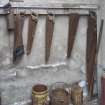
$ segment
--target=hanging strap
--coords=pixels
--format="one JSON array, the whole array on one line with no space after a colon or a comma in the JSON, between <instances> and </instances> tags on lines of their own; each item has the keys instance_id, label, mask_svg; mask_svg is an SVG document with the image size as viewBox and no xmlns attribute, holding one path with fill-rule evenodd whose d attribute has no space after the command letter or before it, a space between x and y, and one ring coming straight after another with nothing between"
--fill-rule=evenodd
<instances>
[{"instance_id":1,"label":"hanging strap","mask_svg":"<svg viewBox=\"0 0 105 105\"><path fill-rule=\"evenodd\" d=\"M31 14L29 17L29 23L28 30L28 34L27 47L27 54L28 56L31 52L34 39L37 26L38 16L35 14Z\"/></svg>"},{"instance_id":2,"label":"hanging strap","mask_svg":"<svg viewBox=\"0 0 105 105\"><path fill-rule=\"evenodd\" d=\"M20 58L24 53L24 49L23 40L22 33L23 29L23 25L24 21L22 21L23 19L22 20L23 16L22 15L22 18L20 14L16 14L15 19L15 30L14 34L15 32L14 39L14 45L13 58L13 62L14 62L18 59L16 58ZM22 22L23 22L23 23L22 24Z\"/></svg>"},{"instance_id":3,"label":"hanging strap","mask_svg":"<svg viewBox=\"0 0 105 105\"><path fill-rule=\"evenodd\" d=\"M68 45L67 54L67 58L70 58L71 56L71 54L73 47L75 39L78 26L79 20L79 16L80 18L79 14L70 14L69 17L69 25L68 38Z\"/></svg>"},{"instance_id":4,"label":"hanging strap","mask_svg":"<svg viewBox=\"0 0 105 105\"><path fill-rule=\"evenodd\" d=\"M50 14L46 17L46 35L45 44L46 42L45 47L46 47L45 52L45 62L47 63L49 60L50 55L50 51L52 43L53 34L54 28L54 15Z\"/></svg>"},{"instance_id":5,"label":"hanging strap","mask_svg":"<svg viewBox=\"0 0 105 105\"><path fill-rule=\"evenodd\" d=\"M86 55L86 72L88 85L88 89L90 97L92 97L93 93L94 83L94 76L96 69L97 61L96 60L96 56L97 50L96 52L97 46L97 20L96 13L94 12L90 12L90 15L88 17L88 23L87 36L87 40Z\"/></svg>"}]
</instances>

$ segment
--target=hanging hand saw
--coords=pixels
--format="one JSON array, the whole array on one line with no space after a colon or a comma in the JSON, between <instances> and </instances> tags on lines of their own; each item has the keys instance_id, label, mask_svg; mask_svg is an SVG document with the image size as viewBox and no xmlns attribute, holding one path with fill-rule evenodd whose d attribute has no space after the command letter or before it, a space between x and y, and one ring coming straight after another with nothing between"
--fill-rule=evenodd
<instances>
[{"instance_id":1,"label":"hanging hand saw","mask_svg":"<svg viewBox=\"0 0 105 105\"><path fill-rule=\"evenodd\" d=\"M38 15L37 15L33 13L29 16L29 23L28 34L27 47L27 54L28 56L31 52L34 39L37 25L38 19Z\"/></svg>"},{"instance_id":2,"label":"hanging hand saw","mask_svg":"<svg viewBox=\"0 0 105 105\"><path fill-rule=\"evenodd\" d=\"M71 54L73 47L75 39L78 26L79 20L79 16L80 18L79 14L70 14L69 17L69 25L68 38L68 45L67 54L67 58L70 58L71 56Z\"/></svg>"},{"instance_id":3,"label":"hanging hand saw","mask_svg":"<svg viewBox=\"0 0 105 105\"><path fill-rule=\"evenodd\" d=\"M97 49L97 20L96 13L92 11L92 13L91 11L88 17L88 22L87 37L87 41L86 56L86 71L88 86L89 96L92 97L93 95L93 90L94 86L93 88L94 84L94 74L96 70L97 60L96 62L97 57L96 59Z\"/></svg>"},{"instance_id":4,"label":"hanging hand saw","mask_svg":"<svg viewBox=\"0 0 105 105\"><path fill-rule=\"evenodd\" d=\"M47 63L49 59L50 55L50 51L52 43L53 34L54 28L54 15L52 14L48 14L48 16L46 18L46 33L45 46L46 47L45 52L45 62Z\"/></svg>"},{"instance_id":5,"label":"hanging hand saw","mask_svg":"<svg viewBox=\"0 0 105 105\"><path fill-rule=\"evenodd\" d=\"M24 16L23 15L21 16L20 14L16 14L15 19L15 30L14 35L15 33L14 38L14 45L13 58L13 62L14 62L19 58L21 58L24 53L24 48L22 35L24 20Z\"/></svg>"}]
</instances>

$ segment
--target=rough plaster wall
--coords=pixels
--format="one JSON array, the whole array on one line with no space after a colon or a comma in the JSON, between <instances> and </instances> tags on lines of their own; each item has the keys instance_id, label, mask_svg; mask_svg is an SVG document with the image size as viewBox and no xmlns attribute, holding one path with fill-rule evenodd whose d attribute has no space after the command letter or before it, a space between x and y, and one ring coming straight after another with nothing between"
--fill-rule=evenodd
<instances>
[{"instance_id":1,"label":"rough plaster wall","mask_svg":"<svg viewBox=\"0 0 105 105\"><path fill-rule=\"evenodd\" d=\"M104 15L105 7L105 0L101 0L101 2L99 2L100 8L98 12L98 30L100 26L100 20L103 19L104 19L104 25L103 30L102 37L101 41L100 46L98 57L98 73L97 71L98 77L98 85L99 89L98 87L99 97L101 92L100 90L101 88L101 77L103 73L103 70L105 70L105 45L104 47L105 43L105 34L104 36L105 32L105 13ZM99 33L99 30L98 31Z\"/></svg>"},{"instance_id":2,"label":"rough plaster wall","mask_svg":"<svg viewBox=\"0 0 105 105\"><path fill-rule=\"evenodd\" d=\"M72 68L70 69L76 68L80 68L81 65L85 65L85 61L86 39L87 21L87 18L85 17L81 17L79 23L79 28L78 28L75 42L74 47L72 54L72 59L71 59L67 61L66 56L67 48L68 26L68 17L64 16L60 17L59 16L55 17L55 25L53 41L51 52L51 54L49 62L50 64L54 64L68 61L67 62ZM28 65L29 66L33 66L38 65L45 64L44 60L45 50L45 17L40 17L39 20L37 30L35 37L34 43L31 55L27 56L26 53L23 58L19 64L17 64L18 66L23 67ZM7 41L8 39L7 50L2 54L6 56L6 58L1 61L1 64L5 64L5 66L9 64L10 63L9 59L10 60L12 64L12 59L13 58L10 59L10 54L12 56L13 41L12 34L9 38L9 35L5 34L3 35L8 36ZM26 18L23 35L24 39L24 44L26 50L27 40L27 28L28 18ZM7 54L4 53L8 53L9 57L5 55ZM62 28L61 25L64 26L62 30ZM11 40L11 42L9 42L9 40L10 38ZM6 27L4 31L5 33L6 29ZM1 51L2 52L5 50ZM12 41L12 45L11 43ZM3 48L5 48L4 46ZM8 58L8 62L7 61ZM3 42L4 44L4 41ZM10 45L12 46L9 46Z\"/></svg>"},{"instance_id":3,"label":"rough plaster wall","mask_svg":"<svg viewBox=\"0 0 105 105\"><path fill-rule=\"evenodd\" d=\"M54 31L53 42L51 50L51 54L49 64L65 63L64 64L64 65L56 67L52 67L40 68L34 70L30 70L23 67L27 65L32 65L32 66L44 64L45 46L45 17L39 17L38 25L36 33L33 47L31 55L28 56L25 54L22 60L17 66L13 65L12 64L12 58L13 38L13 33L9 36L6 30L6 22L5 17L0 16L0 21L1 19L0 26L0 32L1 30L0 39L0 57L1 55L0 62L1 66L0 73L0 87L2 99L2 105L10 105L16 103L14 102L18 102L29 99L31 94L31 89L34 84L39 83L44 83L48 85L50 85L55 82L61 81L66 82L71 84L72 83L81 80L85 79L85 74L82 72L85 72L85 62L86 38L87 22L87 18L85 17L81 17L79 22L79 26L76 37L74 48L72 54L72 56L70 60L66 60L67 45L67 41L68 17L66 16L61 16L63 17L56 16L55 19L55 24ZM75 2L90 3L96 3L99 1L95 0L77 0L79 1L73 0L56 0L56 2L69 2L73 3ZM26 18L23 32L24 44L26 50L27 40L28 18ZM55 2L55 0L43 0L42 2ZM29 0L24 1L29 3ZM35 1L40 2L40 1L39 0L35 0Z\"/></svg>"},{"instance_id":4,"label":"rough plaster wall","mask_svg":"<svg viewBox=\"0 0 105 105\"><path fill-rule=\"evenodd\" d=\"M6 23L5 18L6 17L0 16L0 66L5 65L11 64L10 63L10 47L9 40L9 36L6 29L8 29L6 27Z\"/></svg>"},{"instance_id":5,"label":"rough plaster wall","mask_svg":"<svg viewBox=\"0 0 105 105\"><path fill-rule=\"evenodd\" d=\"M50 59L49 63L53 63L60 61L64 61L65 59L67 48L67 35L68 21L67 17L56 17L55 21L56 21L54 34L53 41L54 42L52 46L51 56ZM45 18L41 17L40 18L37 26L41 28L37 28L37 30L34 42L34 47L33 47L31 55L28 58L25 54L23 59L20 63L20 66L23 66L28 64L31 65L36 65L43 64L44 62L44 57L45 53L44 44L45 38L44 40L45 28L44 30L45 22ZM4 54L1 54L0 56L3 56L0 58L3 58L1 64L6 65L7 65L11 62L12 64L12 56L13 40L12 35L10 35L10 39L6 29L6 23L4 17L2 22L0 23L2 27L2 24L4 24L2 28L3 28L0 35L1 37L4 36L2 41L2 37L0 42L1 48L3 48L7 46L3 43L6 41L7 45L8 48L6 49L7 51L1 49L0 51ZM65 2L76 3L81 3L94 4L98 3L98 0L77 0L49 0L44 0L40 2L39 0L25 0L23 1L27 3L30 2L37 2L41 3L46 2L58 2L58 3L62 2L67 3ZM27 31L28 25L27 27L28 21L28 19L26 19L25 24L23 35L24 39L24 44L26 49L27 39ZM0 4L6 4L4 3L9 1L7 0L0 0ZM82 34L85 33L85 29L84 28L82 29L81 27L82 33ZM82 49L85 47L83 46L81 48L77 47L78 49ZM64 26L62 31L61 23L63 27ZM8 54L6 54L2 51L4 51ZM81 47L82 44L79 43ZM40 44L38 43L40 40ZM2 57L6 57L5 59ZM41 22L42 24L42 25L40 24ZM83 28L85 26L84 24ZM60 51L60 55L59 53ZM36 60L37 58L37 62ZM9 37L6 37L7 36ZM63 37L60 37L61 36ZM33 58L35 59L32 59Z\"/></svg>"},{"instance_id":6,"label":"rough plaster wall","mask_svg":"<svg viewBox=\"0 0 105 105\"><path fill-rule=\"evenodd\" d=\"M101 53L100 52L100 57L101 61L100 64L105 65L105 52L104 54L105 50L104 43L105 37L104 33L105 35L105 30L103 29L102 41L100 49ZM100 15L101 13L101 18L104 19L105 22L105 17L104 13L105 9L105 1L103 0L101 4L101 8Z\"/></svg>"}]
</instances>

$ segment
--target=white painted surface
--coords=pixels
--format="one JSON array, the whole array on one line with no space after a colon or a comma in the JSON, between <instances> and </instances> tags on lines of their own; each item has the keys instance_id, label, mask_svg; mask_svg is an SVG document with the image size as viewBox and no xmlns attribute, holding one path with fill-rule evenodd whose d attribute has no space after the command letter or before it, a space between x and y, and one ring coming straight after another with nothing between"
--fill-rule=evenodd
<instances>
[{"instance_id":1,"label":"white painted surface","mask_svg":"<svg viewBox=\"0 0 105 105\"><path fill-rule=\"evenodd\" d=\"M53 42L51 50L51 54L49 64L51 64L62 63L62 62L66 63L66 66L52 67L41 68L29 71L24 72L25 70L24 66L26 67L27 65L32 66L38 65L45 64L44 60L45 54L45 16L43 17L44 16L39 17L38 25L36 33L33 47L31 55L27 56L26 53L20 63L16 66L19 68L3 68L6 67L9 63L12 67L12 60L13 40L13 33L9 35L6 30L6 22L5 17L0 16L0 32L1 30L0 37L0 66L0 88L2 96L2 105L10 105L16 103L16 101L20 101L29 99L30 98L31 90L32 86L37 83L44 83L50 85L55 82L62 81L66 82L70 84L80 80L84 80L85 78L85 69L86 39L87 21L87 17L81 17L79 23L79 25L73 50L71 59L69 60L66 59L67 46L67 42L68 30L67 32L68 26L68 17L66 16L59 16L55 17L55 24L54 31ZM67 3L65 2L74 3L82 3L95 4L99 1L97 0L49 0L44 0L38 1L40 0L36 0L33 2L40 2L38 3L48 2L52 3L57 2L57 3L62 2ZM27 39L28 19L29 18L26 18L24 26L23 36L25 49L26 51ZM103 65L104 63L104 59L105 55L104 50L104 35L103 37L101 47L102 48L100 54L101 52L102 57L98 56L100 57ZM17 70L21 71L23 69L23 73L27 73L22 78L21 74L19 77L19 72L16 73ZM28 3L31 0L23 0ZM104 11L104 7L102 10Z\"/></svg>"}]
</instances>

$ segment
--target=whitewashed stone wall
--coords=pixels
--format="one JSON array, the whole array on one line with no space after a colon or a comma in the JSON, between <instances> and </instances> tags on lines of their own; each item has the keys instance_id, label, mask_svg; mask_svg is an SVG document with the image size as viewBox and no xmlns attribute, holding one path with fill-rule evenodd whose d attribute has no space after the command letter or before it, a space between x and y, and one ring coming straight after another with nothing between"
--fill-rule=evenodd
<instances>
[{"instance_id":1,"label":"whitewashed stone wall","mask_svg":"<svg viewBox=\"0 0 105 105\"><path fill-rule=\"evenodd\" d=\"M79 23L79 25L76 37L74 48L73 50L71 59L69 60L66 59L67 46L68 26L68 17L66 16L56 16L55 19L55 24L54 31L53 42L51 50L51 54L49 64L53 64L54 66L44 67L38 68L37 69L38 64L43 66L45 64L44 60L45 52L45 17L43 16L39 17L38 25L36 33L33 47L32 52L30 56L28 56L25 54L21 62L17 65L13 65L12 62L13 34L9 35L7 31L6 25L6 21L5 17L1 16L0 17L0 85L1 97L2 105L15 105L17 101L18 102L23 102L21 101L29 100L31 95L31 89L34 84L39 83L44 83L48 85L51 85L52 83L59 82L66 82L70 84L81 80L85 80L85 68L86 40L87 22L87 18L85 17L81 17ZM53 2L53 3L57 2L61 2L66 3L66 2L75 3L81 3L94 4L99 2L96 0L68 0L53 0L47 1L49 0L44 0L38 1L40 0L34 0L34 2ZM28 19L27 17L25 20L24 30L23 32L24 44L26 50L27 40ZM37 68L36 69L31 70L26 68L27 64L29 66L34 66ZM28 0L23 0L28 3L30 1ZM62 65L56 66L54 65L60 64Z\"/></svg>"}]
</instances>

